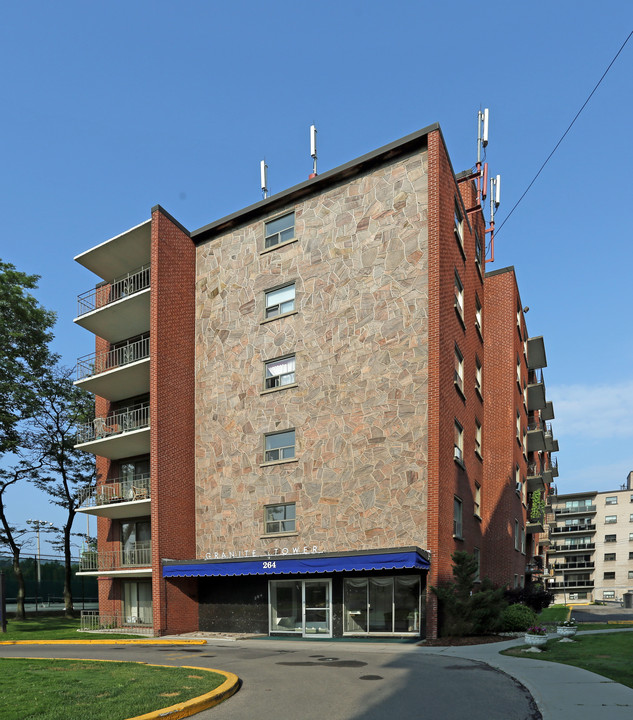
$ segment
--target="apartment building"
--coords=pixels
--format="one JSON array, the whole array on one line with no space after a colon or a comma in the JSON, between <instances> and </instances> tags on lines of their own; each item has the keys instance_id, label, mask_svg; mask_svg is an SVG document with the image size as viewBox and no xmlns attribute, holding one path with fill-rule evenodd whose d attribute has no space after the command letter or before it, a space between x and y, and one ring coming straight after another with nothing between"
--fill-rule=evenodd
<instances>
[{"instance_id":1,"label":"apartment building","mask_svg":"<svg viewBox=\"0 0 633 720\"><path fill-rule=\"evenodd\" d=\"M321 636L435 636L438 610L429 587L451 579L451 554L458 549L474 553L487 573L505 584L524 576L528 546L513 535L515 519L527 528L529 487L517 494L514 474L486 472L486 442L497 448L496 416L485 407L497 400L487 393L485 223L472 172L455 176L439 125L433 125L192 232L156 205L149 220L77 256L76 260L101 278L94 288L80 296L77 323L96 336L95 352L79 361L77 384L96 394L96 419L79 431L78 447L96 456L98 482L85 496L81 511L98 517L98 545L81 557L81 573L99 576L99 612L95 623L135 627L158 635L197 630ZM521 310L522 379L529 380L530 343ZM527 478L527 456L512 434L509 457L521 456L523 477ZM499 499L510 491L513 504L504 530ZM529 433L527 404L520 429ZM510 328L517 334L514 309Z\"/></svg>"},{"instance_id":2,"label":"apartment building","mask_svg":"<svg viewBox=\"0 0 633 720\"><path fill-rule=\"evenodd\" d=\"M549 559L552 576L550 587L556 594L556 602L622 601L623 594L633 592L633 471L620 489L612 491L593 491L560 495L552 497L552 511L555 522L550 528L550 538Z\"/></svg>"}]
</instances>

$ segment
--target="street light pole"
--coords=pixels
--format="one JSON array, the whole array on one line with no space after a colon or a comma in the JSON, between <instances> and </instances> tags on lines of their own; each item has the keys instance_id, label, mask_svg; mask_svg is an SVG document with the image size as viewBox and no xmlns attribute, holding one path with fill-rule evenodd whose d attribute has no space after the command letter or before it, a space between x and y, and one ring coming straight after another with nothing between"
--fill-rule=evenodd
<instances>
[{"instance_id":1,"label":"street light pole","mask_svg":"<svg viewBox=\"0 0 633 720\"><path fill-rule=\"evenodd\" d=\"M37 552L36 575L36 593L35 606L36 614L38 611L38 603L41 578L41 569L40 538L40 528L53 528L53 522L29 519L26 522L34 527L34 529L37 535Z\"/></svg>"}]
</instances>

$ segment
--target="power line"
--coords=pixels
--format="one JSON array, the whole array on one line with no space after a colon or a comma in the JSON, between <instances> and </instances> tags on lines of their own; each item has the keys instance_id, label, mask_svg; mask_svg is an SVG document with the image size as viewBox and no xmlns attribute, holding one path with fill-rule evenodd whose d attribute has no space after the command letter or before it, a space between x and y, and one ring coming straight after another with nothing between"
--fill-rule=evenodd
<instances>
[{"instance_id":1,"label":"power line","mask_svg":"<svg viewBox=\"0 0 633 720\"><path fill-rule=\"evenodd\" d=\"M498 236L499 232L513 213L537 179L566 136L569 132L584 109L604 79L633 34L633 31L631 31L591 92L565 131L536 174L526 189L512 208L502 223L496 231L494 236Z\"/></svg>"}]
</instances>

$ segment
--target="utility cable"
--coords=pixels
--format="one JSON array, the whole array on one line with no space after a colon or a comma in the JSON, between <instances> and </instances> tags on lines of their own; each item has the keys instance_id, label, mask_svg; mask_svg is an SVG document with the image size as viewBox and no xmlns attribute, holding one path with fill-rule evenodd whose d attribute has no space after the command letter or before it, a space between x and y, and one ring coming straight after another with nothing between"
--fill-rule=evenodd
<instances>
[{"instance_id":1,"label":"utility cable","mask_svg":"<svg viewBox=\"0 0 633 720\"><path fill-rule=\"evenodd\" d=\"M512 208L495 233L496 238L500 231L510 217L528 192L560 145L573 126L580 115L602 82L613 65L633 34L633 31L631 31L591 92L555 146L523 193Z\"/></svg>"}]
</instances>

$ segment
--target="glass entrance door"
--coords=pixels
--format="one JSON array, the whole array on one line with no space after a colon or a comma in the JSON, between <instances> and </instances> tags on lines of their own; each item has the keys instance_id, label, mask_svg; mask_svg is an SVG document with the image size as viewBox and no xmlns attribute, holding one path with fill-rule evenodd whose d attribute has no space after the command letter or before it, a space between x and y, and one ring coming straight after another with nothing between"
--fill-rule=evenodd
<instances>
[{"instance_id":1,"label":"glass entrance door","mask_svg":"<svg viewBox=\"0 0 633 720\"><path fill-rule=\"evenodd\" d=\"M308 635L317 634L323 636L331 636L331 604L330 595L331 585L329 580L315 580L313 581L304 581L304 623L303 632L304 636Z\"/></svg>"},{"instance_id":2,"label":"glass entrance door","mask_svg":"<svg viewBox=\"0 0 633 720\"><path fill-rule=\"evenodd\" d=\"M270 603L269 607L270 627L270 632L295 633L307 637L318 635L322 637L331 637L331 580L285 580L283 581L270 581Z\"/></svg>"}]
</instances>

